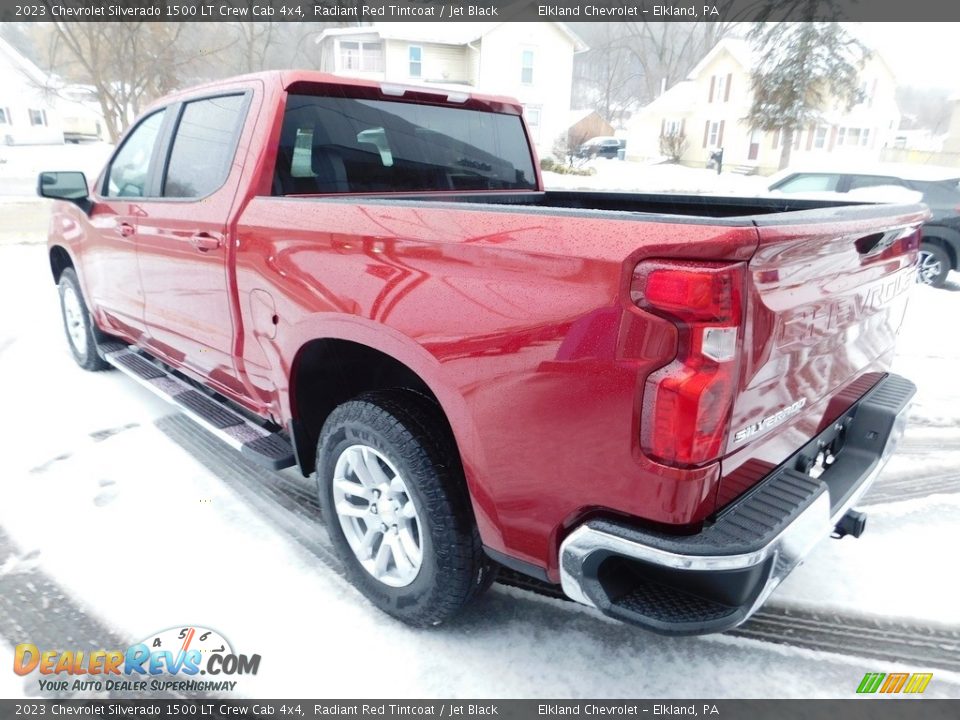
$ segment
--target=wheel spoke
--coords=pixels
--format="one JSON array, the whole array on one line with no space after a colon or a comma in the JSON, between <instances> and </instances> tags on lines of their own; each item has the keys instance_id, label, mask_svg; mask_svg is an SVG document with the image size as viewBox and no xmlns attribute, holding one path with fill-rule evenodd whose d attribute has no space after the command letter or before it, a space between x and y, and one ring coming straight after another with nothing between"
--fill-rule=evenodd
<instances>
[{"instance_id":1,"label":"wheel spoke","mask_svg":"<svg viewBox=\"0 0 960 720\"><path fill-rule=\"evenodd\" d=\"M408 519L412 519L416 517L416 509L414 505L412 500L408 500L403 506L400 513L403 518Z\"/></svg>"},{"instance_id":2,"label":"wheel spoke","mask_svg":"<svg viewBox=\"0 0 960 720\"><path fill-rule=\"evenodd\" d=\"M405 547L400 539L399 535L391 534L389 542L397 569L400 574L405 574L410 572L413 568L414 564L408 555Z\"/></svg>"},{"instance_id":3,"label":"wheel spoke","mask_svg":"<svg viewBox=\"0 0 960 720\"><path fill-rule=\"evenodd\" d=\"M370 489L358 482L354 482L345 478L338 478L334 480L334 486L345 495L363 499L369 501L372 497L372 493Z\"/></svg>"},{"instance_id":4,"label":"wheel spoke","mask_svg":"<svg viewBox=\"0 0 960 720\"><path fill-rule=\"evenodd\" d=\"M368 448L363 448L361 455L363 464L374 485L379 485L388 484L390 481L382 469L375 453Z\"/></svg>"},{"instance_id":5,"label":"wheel spoke","mask_svg":"<svg viewBox=\"0 0 960 720\"><path fill-rule=\"evenodd\" d=\"M421 549L414 538L411 530L407 527L404 527L399 530L397 537L397 544L402 547L405 556L409 558L412 565L419 564L422 558Z\"/></svg>"},{"instance_id":6,"label":"wheel spoke","mask_svg":"<svg viewBox=\"0 0 960 720\"><path fill-rule=\"evenodd\" d=\"M376 539L381 533L372 525L368 525L365 533L358 544L357 551L358 559L365 560L372 558L373 554L373 546Z\"/></svg>"},{"instance_id":7,"label":"wheel spoke","mask_svg":"<svg viewBox=\"0 0 960 720\"><path fill-rule=\"evenodd\" d=\"M355 505L345 501L336 503L336 510L338 514L343 517L350 517L363 518L367 517L367 508Z\"/></svg>"},{"instance_id":8,"label":"wheel spoke","mask_svg":"<svg viewBox=\"0 0 960 720\"><path fill-rule=\"evenodd\" d=\"M362 448L358 446L354 446L345 451L346 456L346 469L353 472L360 484L367 488L371 489L375 487L376 483L369 473L366 464L364 460Z\"/></svg>"},{"instance_id":9,"label":"wheel spoke","mask_svg":"<svg viewBox=\"0 0 960 720\"><path fill-rule=\"evenodd\" d=\"M392 552L392 546L384 537L384 541L380 545L377 552L374 564L374 569L377 577L382 576L386 574L387 569Z\"/></svg>"}]
</instances>

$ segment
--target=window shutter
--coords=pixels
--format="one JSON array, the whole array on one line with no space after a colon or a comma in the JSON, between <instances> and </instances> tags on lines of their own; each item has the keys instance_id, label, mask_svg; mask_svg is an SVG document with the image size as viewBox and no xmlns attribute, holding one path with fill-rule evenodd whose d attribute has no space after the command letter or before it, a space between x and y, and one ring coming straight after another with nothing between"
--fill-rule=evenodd
<instances>
[{"instance_id":1,"label":"window shutter","mask_svg":"<svg viewBox=\"0 0 960 720\"><path fill-rule=\"evenodd\" d=\"M722 148L723 142L723 134L725 121L721 119L719 126L717 140L717 146Z\"/></svg>"},{"instance_id":2,"label":"window shutter","mask_svg":"<svg viewBox=\"0 0 960 720\"><path fill-rule=\"evenodd\" d=\"M834 149L837 136L837 127L832 125L830 132L829 147L827 148L831 151Z\"/></svg>"},{"instance_id":3,"label":"window shutter","mask_svg":"<svg viewBox=\"0 0 960 720\"><path fill-rule=\"evenodd\" d=\"M799 149L800 145L802 132L802 128L798 127L795 131L795 135L794 139L793 148L795 150Z\"/></svg>"},{"instance_id":4,"label":"window shutter","mask_svg":"<svg viewBox=\"0 0 960 720\"><path fill-rule=\"evenodd\" d=\"M665 136L666 134L666 120L664 117L661 122L661 128L660 133L661 137Z\"/></svg>"},{"instance_id":5,"label":"window shutter","mask_svg":"<svg viewBox=\"0 0 960 720\"><path fill-rule=\"evenodd\" d=\"M732 82L732 73L728 73L726 82L724 102L728 102L730 97L730 90Z\"/></svg>"},{"instance_id":6,"label":"window shutter","mask_svg":"<svg viewBox=\"0 0 960 720\"><path fill-rule=\"evenodd\" d=\"M680 135L683 136L684 134L685 123L685 119L681 119L680 128Z\"/></svg>"},{"instance_id":7,"label":"window shutter","mask_svg":"<svg viewBox=\"0 0 960 720\"><path fill-rule=\"evenodd\" d=\"M814 135L816 130L815 126L811 125L808 130L808 135L806 148L807 152L811 150L813 145Z\"/></svg>"},{"instance_id":8,"label":"window shutter","mask_svg":"<svg viewBox=\"0 0 960 720\"><path fill-rule=\"evenodd\" d=\"M715 85L716 76L711 76L711 80L710 85L708 102L711 103L713 102Z\"/></svg>"},{"instance_id":9,"label":"window shutter","mask_svg":"<svg viewBox=\"0 0 960 720\"><path fill-rule=\"evenodd\" d=\"M707 148L708 143L710 124L709 120L705 122L705 126L703 140L703 148Z\"/></svg>"}]
</instances>

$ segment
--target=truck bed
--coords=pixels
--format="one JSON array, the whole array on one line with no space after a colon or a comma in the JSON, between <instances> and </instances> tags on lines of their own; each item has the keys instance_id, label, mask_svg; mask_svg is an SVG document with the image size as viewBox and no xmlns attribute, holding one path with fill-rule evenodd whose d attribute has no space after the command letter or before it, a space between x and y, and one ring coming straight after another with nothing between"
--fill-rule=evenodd
<instances>
[{"instance_id":1,"label":"truck bed","mask_svg":"<svg viewBox=\"0 0 960 720\"><path fill-rule=\"evenodd\" d=\"M860 207L864 217L890 213L893 206L870 203L770 196L766 197L614 192L609 191L548 190L539 192L486 192L466 193L432 192L427 193L354 195L350 196L300 196L341 202L355 200L359 202L429 202L452 206L458 204L475 204L487 206L506 206L527 212L542 210L571 210L601 213L625 213L642 214L649 220L662 215L673 221L679 217L689 220L708 219L715 225L717 219L736 220L730 224L748 224L754 216L768 217L788 213L819 210L826 211L841 207L848 208L843 217L849 218L852 207ZM908 206L896 206L899 211ZM912 211L919 206L909 206Z\"/></svg>"}]
</instances>

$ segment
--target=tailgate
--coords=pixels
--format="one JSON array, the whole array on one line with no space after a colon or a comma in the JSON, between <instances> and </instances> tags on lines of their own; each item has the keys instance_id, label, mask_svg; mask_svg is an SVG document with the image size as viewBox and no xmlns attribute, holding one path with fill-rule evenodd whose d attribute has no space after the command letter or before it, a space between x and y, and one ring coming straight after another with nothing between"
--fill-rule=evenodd
<instances>
[{"instance_id":1,"label":"tailgate","mask_svg":"<svg viewBox=\"0 0 960 720\"><path fill-rule=\"evenodd\" d=\"M915 281L915 265L920 225L928 213L923 206L869 205L785 213L757 219L759 245L747 272L746 307L740 387L733 405L717 505L724 506L783 461L851 405L862 386L864 391L888 369L910 289Z\"/></svg>"}]
</instances>

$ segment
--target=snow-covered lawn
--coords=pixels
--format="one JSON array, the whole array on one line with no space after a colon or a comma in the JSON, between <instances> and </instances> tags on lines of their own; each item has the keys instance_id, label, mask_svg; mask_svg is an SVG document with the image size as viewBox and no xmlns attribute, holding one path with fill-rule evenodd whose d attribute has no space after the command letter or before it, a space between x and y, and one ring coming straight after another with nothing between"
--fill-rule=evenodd
<instances>
[{"instance_id":1,"label":"snow-covered lawn","mask_svg":"<svg viewBox=\"0 0 960 720\"><path fill-rule=\"evenodd\" d=\"M745 176L725 171L719 175L713 170L692 168L671 164L657 164L651 165L628 161L600 158L589 162L583 166L593 170L595 174L583 176L543 172L544 185L549 189L629 191L663 193L702 193L744 195L755 195L764 191L767 185L766 179L758 176Z\"/></svg>"},{"instance_id":2,"label":"snow-covered lawn","mask_svg":"<svg viewBox=\"0 0 960 720\"><path fill-rule=\"evenodd\" d=\"M96 179L114 147L108 143L91 143L56 145L10 146L0 146L0 196L14 196L27 197L35 195L37 175L42 171L80 171L85 172L88 182L92 183Z\"/></svg>"}]
</instances>

